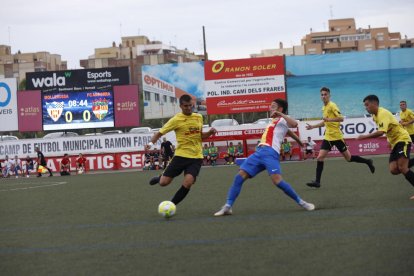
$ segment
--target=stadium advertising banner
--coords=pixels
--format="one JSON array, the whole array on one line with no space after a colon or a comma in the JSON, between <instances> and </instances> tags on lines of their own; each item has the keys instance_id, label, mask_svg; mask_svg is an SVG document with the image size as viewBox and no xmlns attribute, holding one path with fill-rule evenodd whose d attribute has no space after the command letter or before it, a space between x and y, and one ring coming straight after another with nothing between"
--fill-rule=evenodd
<instances>
[{"instance_id":1,"label":"stadium advertising banner","mask_svg":"<svg viewBox=\"0 0 414 276\"><path fill-rule=\"evenodd\" d=\"M45 156L63 156L66 152L70 155L78 155L79 153L88 154L111 153L145 151L145 145L149 143L153 134L154 133L142 134L131 134L127 133L125 134L107 135L70 137L70 139L65 138L43 139L25 139L0 142L0 156L5 156L6 155L23 157L27 155L34 157L36 156L35 147L39 147ZM174 133L168 133L165 137L174 144L176 144L176 139ZM155 146L159 149L162 141L161 138Z\"/></svg>"},{"instance_id":2,"label":"stadium advertising banner","mask_svg":"<svg viewBox=\"0 0 414 276\"><path fill-rule=\"evenodd\" d=\"M339 53L324 55L286 56L286 65L289 106L289 114L296 118L322 118L322 113L321 109L323 105L320 98L320 89L324 86L329 87L331 92L331 100L338 105L343 115L350 117L360 117L367 113L363 104L364 97L371 94L377 95L380 101L380 105L393 113L400 112L399 101L406 100L409 108L414 106L413 90L414 84L414 48L402 48L400 49L393 49L359 52Z\"/></svg>"},{"instance_id":3,"label":"stadium advertising banner","mask_svg":"<svg viewBox=\"0 0 414 276\"><path fill-rule=\"evenodd\" d=\"M140 113L139 108L138 85L128 85L126 86L114 86L114 102L116 103L115 110L115 127L124 127L139 126L139 115Z\"/></svg>"},{"instance_id":4,"label":"stadium advertising banner","mask_svg":"<svg viewBox=\"0 0 414 276\"><path fill-rule=\"evenodd\" d=\"M279 56L277 57L272 57L245 59L214 61L205 61L205 94L208 114L223 114L247 112L256 112L267 111L272 100L276 98L286 98L285 79L284 57Z\"/></svg>"},{"instance_id":5,"label":"stadium advertising banner","mask_svg":"<svg viewBox=\"0 0 414 276\"><path fill-rule=\"evenodd\" d=\"M125 85L129 84L129 72L128 67L120 67L118 68L110 68L45 72L26 73L27 83L27 88L41 90L42 93L41 98L43 126L43 130L61 130L91 128L115 127L114 106L114 98L113 85ZM130 91L137 94L137 91L128 90Z\"/></svg>"},{"instance_id":6,"label":"stadium advertising banner","mask_svg":"<svg viewBox=\"0 0 414 276\"><path fill-rule=\"evenodd\" d=\"M33 131L43 131L42 124L42 117L41 94L40 90L27 90L25 91L17 91L18 107L18 127L19 131L23 132L28 131L26 132Z\"/></svg>"},{"instance_id":7,"label":"stadium advertising banner","mask_svg":"<svg viewBox=\"0 0 414 276\"><path fill-rule=\"evenodd\" d=\"M181 111L178 100L184 94L190 95L194 101L194 111L202 114L206 114L204 91L204 62L190 62L188 63L182 63L155 65L150 65L142 66L143 99L144 107L144 115L145 119L168 118Z\"/></svg>"},{"instance_id":8,"label":"stadium advertising banner","mask_svg":"<svg viewBox=\"0 0 414 276\"><path fill-rule=\"evenodd\" d=\"M83 70L50 71L44 72L38 72L26 73L26 85L28 90L40 90L43 92L59 92L104 90L111 88L115 85L125 85L129 84L129 72L128 67L117 67L115 68L87 69Z\"/></svg>"},{"instance_id":9,"label":"stadium advertising banner","mask_svg":"<svg viewBox=\"0 0 414 276\"><path fill-rule=\"evenodd\" d=\"M15 78L6 78L4 79L0 79L0 131L13 131L18 130L18 122L17 99L17 83Z\"/></svg>"}]
</instances>

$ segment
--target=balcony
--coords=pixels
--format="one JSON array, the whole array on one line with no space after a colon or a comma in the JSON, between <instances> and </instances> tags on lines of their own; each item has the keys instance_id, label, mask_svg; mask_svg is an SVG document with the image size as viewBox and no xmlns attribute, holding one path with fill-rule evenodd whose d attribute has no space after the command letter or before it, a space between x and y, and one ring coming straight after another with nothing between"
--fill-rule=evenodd
<instances>
[{"instance_id":1,"label":"balcony","mask_svg":"<svg viewBox=\"0 0 414 276\"><path fill-rule=\"evenodd\" d=\"M329 49L336 49L340 48L340 43L338 42L332 42L326 43L326 41L323 45L323 48L324 50Z\"/></svg>"}]
</instances>

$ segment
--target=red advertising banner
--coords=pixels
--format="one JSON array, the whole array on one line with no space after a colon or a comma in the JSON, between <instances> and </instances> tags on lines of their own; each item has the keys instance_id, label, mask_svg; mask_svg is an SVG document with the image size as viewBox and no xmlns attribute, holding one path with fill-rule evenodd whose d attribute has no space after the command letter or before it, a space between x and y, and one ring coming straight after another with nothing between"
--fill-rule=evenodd
<instances>
[{"instance_id":1,"label":"red advertising banner","mask_svg":"<svg viewBox=\"0 0 414 276\"><path fill-rule=\"evenodd\" d=\"M41 94L41 90L28 90L26 91L17 91L17 99L18 99L17 103L18 111L18 128L20 132L30 132L41 131L43 130L42 123L42 117Z\"/></svg>"},{"instance_id":2,"label":"red advertising banner","mask_svg":"<svg viewBox=\"0 0 414 276\"><path fill-rule=\"evenodd\" d=\"M144 161L144 152L125 152L123 153L94 154L92 155L83 155L86 159L86 172L91 171L112 170L135 169L142 169ZM46 157L47 161L47 166L54 172L60 172L60 163L63 157ZM76 172L76 161L79 156L69 156L70 161L70 171L74 173ZM23 161L23 167L25 167L24 160Z\"/></svg>"},{"instance_id":3,"label":"red advertising banner","mask_svg":"<svg viewBox=\"0 0 414 276\"><path fill-rule=\"evenodd\" d=\"M284 56L271 57L246 59L215 61L206 61L204 69L205 71L205 94L208 114L224 114L246 112L256 112L267 111L272 100L276 98L286 98Z\"/></svg>"},{"instance_id":4,"label":"red advertising banner","mask_svg":"<svg viewBox=\"0 0 414 276\"><path fill-rule=\"evenodd\" d=\"M139 106L138 85L125 85L121 86L113 86L114 91L115 127L130 127L139 126Z\"/></svg>"}]
</instances>

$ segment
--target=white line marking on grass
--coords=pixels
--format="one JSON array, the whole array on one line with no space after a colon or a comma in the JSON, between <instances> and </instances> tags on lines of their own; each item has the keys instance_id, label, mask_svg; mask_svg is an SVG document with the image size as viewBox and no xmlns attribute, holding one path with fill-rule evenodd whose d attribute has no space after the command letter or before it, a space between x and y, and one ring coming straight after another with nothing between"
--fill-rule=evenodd
<instances>
[{"instance_id":1,"label":"white line marking on grass","mask_svg":"<svg viewBox=\"0 0 414 276\"><path fill-rule=\"evenodd\" d=\"M16 191L23 190L34 189L39 188L43 188L57 186L67 184L67 182L54 182L52 183L47 184L43 185L40 185L28 187L19 188L7 189L0 190L0 192Z\"/></svg>"}]
</instances>

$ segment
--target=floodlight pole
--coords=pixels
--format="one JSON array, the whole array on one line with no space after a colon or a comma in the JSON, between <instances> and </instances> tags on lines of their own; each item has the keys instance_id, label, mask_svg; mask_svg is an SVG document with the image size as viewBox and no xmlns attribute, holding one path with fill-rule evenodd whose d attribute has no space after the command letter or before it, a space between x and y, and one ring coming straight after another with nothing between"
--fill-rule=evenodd
<instances>
[{"instance_id":1,"label":"floodlight pole","mask_svg":"<svg viewBox=\"0 0 414 276\"><path fill-rule=\"evenodd\" d=\"M206 48L206 41L205 32L205 28L206 27L202 26L203 35L203 39L204 55L204 60L206 61L208 60L208 56Z\"/></svg>"},{"instance_id":2,"label":"floodlight pole","mask_svg":"<svg viewBox=\"0 0 414 276\"><path fill-rule=\"evenodd\" d=\"M205 26L202 26L203 40L204 57L204 61L207 61L208 60L208 56L206 48L206 41L205 30ZM209 127L211 124L211 120L210 115L207 115L207 119Z\"/></svg>"}]
</instances>

